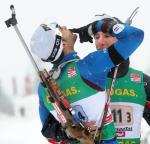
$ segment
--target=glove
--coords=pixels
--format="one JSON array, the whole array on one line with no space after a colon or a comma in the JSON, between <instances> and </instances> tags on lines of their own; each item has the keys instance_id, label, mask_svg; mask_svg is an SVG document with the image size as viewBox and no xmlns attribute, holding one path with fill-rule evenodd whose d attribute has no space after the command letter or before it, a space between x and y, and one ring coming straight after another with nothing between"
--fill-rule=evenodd
<instances>
[{"instance_id":1,"label":"glove","mask_svg":"<svg viewBox=\"0 0 150 144\"><path fill-rule=\"evenodd\" d=\"M106 14L101 14L103 15L96 15L95 18L96 18L95 21L85 26L78 28L70 29L70 31L74 33L78 33L79 34L79 38L81 43L86 42L88 42L93 43L93 39L91 35L95 34L99 31L96 30L96 25L99 20L113 19L113 18Z\"/></svg>"},{"instance_id":2,"label":"glove","mask_svg":"<svg viewBox=\"0 0 150 144\"><path fill-rule=\"evenodd\" d=\"M67 139L68 139L68 138L64 130L59 122L54 118L52 114L51 113L45 122L41 131L42 135L48 139L49 140L59 142L59 141L63 141Z\"/></svg>"},{"instance_id":3,"label":"glove","mask_svg":"<svg viewBox=\"0 0 150 144\"><path fill-rule=\"evenodd\" d=\"M81 43L86 42L88 42L93 43L93 39L91 35L92 35L93 31L95 31L95 29L94 29L97 22L97 21L94 22L87 25L76 29L77 28L71 29L69 30L74 33L78 33L79 34L79 38Z\"/></svg>"},{"instance_id":4,"label":"glove","mask_svg":"<svg viewBox=\"0 0 150 144\"><path fill-rule=\"evenodd\" d=\"M69 30L74 33L78 33L79 34L79 38L81 43L86 42L88 42L93 43L93 39L91 35L93 35L97 33L98 31L96 27L97 22L99 22L101 19L102 23L101 30L102 32L112 34L112 28L115 24L120 23L122 23L118 18L112 17L106 14L101 14L103 15L96 15L97 19L98 20L93 22L87 25L76 29L77 28L71 29Z\"/></svg>"},{"instance_id":5,"label":"glove","mask_svg":"<svg viewBox=\"0 0 150 144\"><path fill-rule=\"evenodd\" d=\"M77 33L79 34L80 43L87 42L93 43L93 39L92 36L91 37L88 33L88 29L89 25L86 26L85 26L75 29L69 29L72 31L70 32Z\"/></svg>"}]
</instances>

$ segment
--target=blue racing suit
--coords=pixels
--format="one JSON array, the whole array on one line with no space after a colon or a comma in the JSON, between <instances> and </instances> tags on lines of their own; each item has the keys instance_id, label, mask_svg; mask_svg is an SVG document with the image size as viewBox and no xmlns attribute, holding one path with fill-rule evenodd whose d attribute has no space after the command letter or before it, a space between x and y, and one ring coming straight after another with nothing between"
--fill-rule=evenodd
<instances>
[{"instance_id":1,"label":"blue racing suit","mask_svg":"<svg viewBox=\"0 0 150 144\"><path fill-rule=\"evenodd\" d=\"M77 61L77 66L79 70L80 76L85 80L91 83L102 91L105 91L106 85L106 80L108 72L110 69L125 60L136 50L143 40L144 34L145 33L141 30L132 26L122 24L124 28L119 33L112 31L111 35L117 38L119 40L118 41L109 47L105 52L101 50L96 51L91 53L84 58ZM39 106L39 112L41 121L44 126L45 121L50 114L50 113L46 107L45 106L41 94L42 96L42 86L43 85L39 84L38 92L40 105ZM64 57L62 61L58 64L53 66L56 67L66 61L77 58L77 54L76 52L72 52ZM110 140L105 140L100 143L104 144L117 144L117 141L114 139ZM102 23L100 20L97 25L98 32L99 31L101 31L101 27ZM62 71L63 73L63 68Z\"/></svg>"}]
</instances>

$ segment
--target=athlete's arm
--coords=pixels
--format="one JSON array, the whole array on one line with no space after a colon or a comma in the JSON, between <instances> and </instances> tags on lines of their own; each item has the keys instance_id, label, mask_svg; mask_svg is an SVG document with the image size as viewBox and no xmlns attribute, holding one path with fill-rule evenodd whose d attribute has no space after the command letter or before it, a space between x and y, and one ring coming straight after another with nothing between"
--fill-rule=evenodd
<instances>
[{"instance_id":1,"label":"athlete's arm","mask_svg":"<svg viewBox=\"0 0 150 144\"><path fill-rule=\"evenodd\" d=\"M39 84L38 90L39 102L39 111L40 119L42 123L42 128L41 132L44 137L51 143L53 143L57 141L62 141L68 138L61 125L48 110L45 106L43 101L42 98L42 91L43 87L42 84Z\"/></svg>"},{"instance_id":2,"label":"athlete's arm","mask_svg":"<svg viewBox=\"0 0 150 144\"><path fill-rule=\"evenodd\" d=\"M116 22L111 19L106 21L105 20L101 21L101 20L96 23L96 31L100 32L101 31L105 33L109 33L112 36L117 38L118 40L117 42L113 44L109 49L108 47L109 56L110 56L112 60L115 65L120 63L127 59L132 53L136 50L143 40L144 36L144 32L142 30L135 27L124 24L117 22Z\"/></svg>"},{"instance_id":3,"label":"athlete's arm","mask_svg":"<svg viewBox=\"0 0 150 144\"><path fill-rule=\"evenodd\" d=\"M81 76L85 79L88 80L93 83L99 85L103 90L105 86L105 78L107 74L107 71L116 65L122 62L128 58L137 48L141 43L143 39L144 35L144 32L141 30L134 27L123 24L117 24L113 26L109 26L108 25L109 30L105 30L108 28L103 28L104 26L102 21L100 20L96 25L97 31L102 31L102 32L106 31L110 33L110 34L118 39L118 41L111 46L111 47L106 50L108 51L104 53L103 51L99 50L92 53L87 56L83 59L78 62L78 66L80 71ZM114 26L119 30L114 30Z\"/></svg>"}]
</instances>

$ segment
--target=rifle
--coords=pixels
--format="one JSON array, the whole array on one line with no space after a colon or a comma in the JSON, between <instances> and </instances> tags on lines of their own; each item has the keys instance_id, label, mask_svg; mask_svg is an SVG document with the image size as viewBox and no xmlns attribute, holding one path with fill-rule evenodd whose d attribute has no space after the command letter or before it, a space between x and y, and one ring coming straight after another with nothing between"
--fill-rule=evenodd
<instances>
[{"instance_id":1,"label":"rifle","mask_svg":"<svg viewBox=\"0 0 150 144\"><path fill-rule=\"evenodd\" d=\"M5 23L8 28L11 26L13 26L23 46L33 65L42 83L47 91L49 96L49 100L50 100L54 108L58 114L61 120L61 123L67 134L69 136L72 138L76 139L81 142L79 143L82 144L94 144L93 138L88 127L84 127L84 126L80 121L79 123L74 120L73 116L74 112L70 104L67 100L63 95L59 87L56 82L50 75L47 71L46 69L40 70L39 69L32 55L29 50L29 49L20 32L17 26L17 22L15 10L13 4L12 6L11 4L10 9L12 12L12 17L5 21ZM71 143L69 141L65 143L67 144Z\"/></svg>"}]
</instances>

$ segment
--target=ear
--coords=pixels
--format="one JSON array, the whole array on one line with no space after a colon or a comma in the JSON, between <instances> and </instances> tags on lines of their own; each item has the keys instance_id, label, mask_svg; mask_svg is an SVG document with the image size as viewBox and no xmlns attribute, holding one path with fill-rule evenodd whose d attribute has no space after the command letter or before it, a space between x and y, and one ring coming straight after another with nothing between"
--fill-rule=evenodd
<instances>
[{"instance_id":1,"label":"ear","mask_svg":"<svg viewBox=\"0 0 150 144\"><path fill-rule=\"evenodd\" d=\"M63 40L63 48L67 47L66 46L66 44Z\"/></svg>"},{"instance_id":2,"label":"ear","mask_svg":"<svg viewBox=\"0 0 150 144\"><path fill-rule=\"evenodd\" d=\"M63 42L63 50L65 51L67 46L66 42Z\"/></svg>"}]
</instances>

